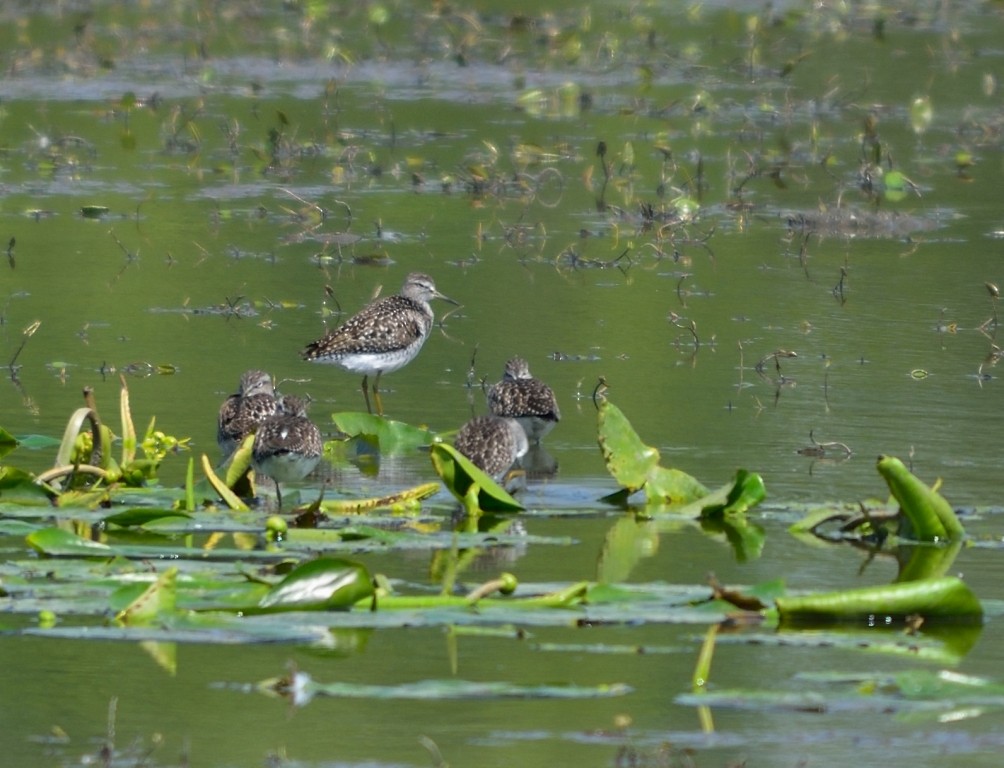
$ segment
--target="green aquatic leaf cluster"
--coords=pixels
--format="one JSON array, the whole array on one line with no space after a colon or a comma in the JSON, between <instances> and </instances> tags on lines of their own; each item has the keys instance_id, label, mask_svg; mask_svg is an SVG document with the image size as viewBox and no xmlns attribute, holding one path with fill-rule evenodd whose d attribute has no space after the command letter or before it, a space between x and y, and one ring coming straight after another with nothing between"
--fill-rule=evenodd
<instances>
[{"instance_id":1,"label":"green aquatic leaf cluster","mask_svg":"<svg viewBox=\"0 0 1004 768\"><path fill-rule=\"evenodd\" d=\"M6 494L32 498L45 497L61 505L96 504L106 501L114 489L121 488L137 488L157 480L157 471L162 461L168 456L188 449L188 438L178 438L156 429L156 419L152 418L141 440L134 425L128 387L122 377L119 402L120 434L116 435L102 419L90 389L84 392L86 405L76 410L68 421L58 448L53 467L34 478L14 468L0 466L0 472L6 480ZM5 431L0 436L0 459L16 448L19 442ZM119 459L114 458L116 443L119 447Z\"/></svg>"},{"instance_id":2,"label":"green aquatic leaf cluster","mask_svg":"<svg viewBox=\"0 0 1004 768\"><path fill-rule=\"evenodd\" d=\"M780 581L743 591L717 585L627 585L631 570L680 525L696 526L712 537L723 537L740 561L760 556L767 536L748 516L766 497L761 476L740 468L733 480L712 491L683 471L662 466L658 450L644 443L621 410L602 397L598 402L598 444L620 491L607 497L625 506L625 513L610 528L595 574L568 584L526 585L507 572L461 591L456 588L479 554L516 545L569 546L572 540L509 534L506 520L527 510L450 445L425 430L360 414L335 416L340 428L387 451L428 450L440 483L427 483L379 498L318 500L296 511L294 519L252 511L241 496L248 478L250 439L219 474L203 456L203 478L196 483L192 460L185 489L157 489L98 474L84 490L121 503L110 511L98 508L70 481L61 492L12 467L0 466L0 531L23 537L34 557L9 560L0 569L0 595L9 616L37 615L37 624L14 622L20 631L76 637L158 640L150 649L156 662L170 669L176 662L172 642L293 642L349 650L364 645L367 633L385 626L439 625L505 633L529 624L672 622L710 625L694 669L694 690L704 694L722 622L737 620L796 634L807 628L840 627L857 647L883 652L897 643L865 641L853 633L907 627L926 634L918 658L955 662L972 646L983 620L983 604L961 579L946 575L965 532L947 501L891 457L880 457L877 467L898 506L897 534L920 540L926 547L911 550L893 584L820 593L788 592ZM587 698L627 693L619 684L580 688L431 682L415 688L319 684L294 675L262 686L302 704L317 696L472 698L485 697ZM429 550L442 590L394 582L355 558L386 550ZM86 422L104 443L111 441L93 413L77 412L60 446L60 461L80 461L77 436ZM461 505L468 522L455 526L442 508L429 510L426 501L444 486ZM124 387L122 468L136 465L137 446ZM56 507L43 507L25 496L30 486ZM7 456L17 441L0 430L0 448ZM48 560L44 582L37 578L36 557ZM352 523L330 524L331 514L352 515ZM724 706L718 698L698 698L701 707ZM628 503L635 492L645 493L643 505Z\"/></svg>"},{"instance_id":3,"label":"green aquatic leaf cluster","mask_svg":"<svg viewBox=\"0 0 1004 768\"><path fill-rule=\"evenodd\" d=\"M609 472L621 486L621 490L607 498L624 499L637 491L644 491L647 505L665 505L674 510L703 517L717 517L744 513L761 502L766 496L762 478L745 470L739 470L734 481L714 492L709 491L700 481L679 469L662 467L659 451L643 442L621 410L603 396L597 399L598 419L598 441Z\"/></svg>"},{"instance_id":4,"label":"green aquatic leaf cluster","mask_svg":"<svg viewBox=\"0 0 1004 768\"><path fill-rule=\"evenodd\" d=\"M766 489L761 476L740 468L732 481L712 491L694 477L679 469L663 467L658 449L644 443L622 411L605 397L597 397L598 442L609 472L620 485L620 490L606 496L604 500L625 505L636 492L644 492L645 505L642 514L658 516L673 515L697 519L708 532L724 534L740 561L755 559L761 554L765 539L763 528L748 520L747 513L766 498Z\"/></svg>"}]
</instances>

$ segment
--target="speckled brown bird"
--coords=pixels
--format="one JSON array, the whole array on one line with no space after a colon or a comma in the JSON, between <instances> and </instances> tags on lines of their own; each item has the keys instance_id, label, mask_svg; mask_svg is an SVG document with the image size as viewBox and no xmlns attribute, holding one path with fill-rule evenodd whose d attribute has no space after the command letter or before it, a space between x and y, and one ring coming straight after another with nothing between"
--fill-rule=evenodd
<instances>
[{"instance_id":1,"label":"speckled brown bird","mask_svg":"<svg viewBox=\"0 0 1004 768\"><path fill-rule=\"evenodd\" d=\"M484 472L497 481L501 481L518 460L528 452L527 437L521 426L513 419L490 416L478 416L471 419L462 426L454 441L454 447Z\"/></svg>"},{"instance_id":2,"label":"speckled brown bird","mask_svg":"<svg viewBox=\"0 0 1004 768\"><path fill-rule=\"evenodd\" d=\"M348 371L363 374L362 389L369 410L368 376L375 375L372 389L378 412L382 413L378 387L381 374L399 370L416 357L429 335L434 321L434 314L429 304L430 300L438 298L454 304L458 303L437 290L431 276L416 272L408 275L399 294L376 299L341 325L331 330L322 338L309 344L302 352L303 360L335 364Z\"/></svg>"},{"instance_id":3,"label":"speckled brown bird","mask_svg":"<svg viewBox=\"0 0 1004 768\"><path fill-rule=\"evenodd\" d=\"M278 505L280 509L282 503L279 482L298 481L307 476L318 465L322 452L322 441L319 429L307 418L305 402L293 396L287 395L281 398L278 412L262 421L256 429L252 455L252 464L256 473L270 477L275 482Z\"/></svg>"},{"instance_id":4,"label":"speckled brown bird","mask_svg":"<svg viewBox=\"0 0 1004 768\"><path fill-rule=\"evenodd\" d=\"M254 433L258 425L265 419L275 414L279 406L271 377L268 373L258 370L249 370L242 375L237 392L229 396L220 407L218 417L217 441L225 461L248 435Z\"/></svg>"},{"instance_id":5,"label":"speckled brown bird","mask_svg":"<svg viewBox=\"0 0 1004 768\"><path fill-rule=\"evenodd\" d=\"M523 358L514 357L506 362L503 378L489 389L488 400L490 411L496 416L516 419L525 432L530 442L536 445L560 421L560 412L554 393L548 385L531 375L528 364Z\"/></svg>"}]
</instances>

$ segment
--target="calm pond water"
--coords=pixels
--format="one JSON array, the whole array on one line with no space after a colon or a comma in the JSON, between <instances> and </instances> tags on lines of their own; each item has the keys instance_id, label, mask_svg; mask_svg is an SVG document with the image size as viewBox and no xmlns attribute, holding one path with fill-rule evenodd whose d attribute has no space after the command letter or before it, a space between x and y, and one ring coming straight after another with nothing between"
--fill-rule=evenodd
<instances>
[{"instance_id":1,"label":"calm pond water","mask_svg":"<svg viewBox=\"0 0 1004 768\"><path fill-rule=\"evenodd\" d=\"M388 416L446 433L486 408L479 382L499 379L506 358L518 353L556 391L564 418L545 443L558 471L528 484L526 531L574 545L528 544L482 573L508 568L529 585L596 580L614 531L630 514L597 501L616 488L597 448L593 391L601 377L642 438L672 464L716 488L743 466L764 476L769 500L751 515L766 533L762 556L745 561L694 524L637 524L639 553L618 580L631 585L702 585L711 570L726 585L785 579L792 589L831 589L891 582L896 563L841 546L813 547L785 530L812 506L885 497L874 457L897 454L964 511L971 540L952 566L984 602L989 621L953 670L999 681L1001 411L996 285L1001 282L1004 14L999 3L818 4L544 3L517 15L505 5L282 3L94 3L85 6L6 3L0 9L0 237L11 244L0 264L0 351L14 366L0 396L0 426L19 438L60 436L86 385L113 424L124 372L137 424L191 439L192 454L216 457L215 412L247 368L262 368L311 401L311 414L330 438L329 413L363 409L357 376L300 361L299 350L374 296L396 291L408 271L425 270L457 302L412 365L383 379ZM334 649L296 643L231 644L204 639L178 644L170 674L142 643L26 633L37 613L4 596L0 655L5 671L0 748L10 766L73 765L97 759L114 701L116 765L199 765L426 765L438 758L418 741L427 736L451 765L878 765L995 765L1002 733L999 705L935 716L857 705L717 707L709 729L686 695L706 625L659 620L522 627L529 635L446 633L441 625L348 630ZM802 690L806 672L851 676L917 668L916 658L823 647L801 637L720 640L711 677L718 689ZM631 686L628 696L576 700L319 698L298 709L252 688L291 665L325 681L391 686L433 679ZM320 487L368 497L436 479L425 454L382 457L378 473L341 461L299 485L305 500ZM361 555L371 570L431 588L429 552ZM34 473L52 466L56 447L26 444L4 460ZM8 564L32 559L23 534L4 527L0 547ZM166 487L183 484L188 456L168 457L159 476ZM815 441L847 445L819 460L798 453ZM429 514L445 519L453 503L444 491L427 504ZM16 516L0 495L0 519Z\"/></svg>"}]
</instances>

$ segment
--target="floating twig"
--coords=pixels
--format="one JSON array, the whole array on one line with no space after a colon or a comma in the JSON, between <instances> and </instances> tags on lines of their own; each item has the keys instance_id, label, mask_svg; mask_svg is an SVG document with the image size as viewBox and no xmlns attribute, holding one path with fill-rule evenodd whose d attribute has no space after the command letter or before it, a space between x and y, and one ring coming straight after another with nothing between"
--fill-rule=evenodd
<instances>
[{"instance_id":1,"label":"floating twig","mask_svg":"<svg viewBox=\"0 0 1004 768\"><path fill-rule=\"evenodd\" d=\"M781 372L780 359L785 358L797 358L797 352L782 349L778 349L762 358L756 364L755 369L760 376L765 376L764 368L769 361L773 360L776 373L781 377Z\"/></svg>"},{"instance_id":2,"label":"floating twig","mask_svg":"<svg viewBox=\"0 0 1004 768\"><path fill-rule=\"evenodd\" d=\"M599 401L605 399L605 394L608 388L605 378L600 376L592 394L592 399L595 407L599 410Z\"/></svg>"},{"instance_id":3,"label":"floating twig","mask_svg":"<svg viewBox=\"0 0 1004 768\"><path fill-rule=\"evenodd\" d=\"M846 444L837 441L817 442L814 437L813 430L810 430L809 437L810 445L799 449L797 452L799 455L817 458L827 458L827 452L839 451L843 458L849 458L853 452Z\"/></svg>"},{"instance_id":4,"label":"floating twig","mask_svg":"<svg viewBox=\"0 0 1004 768\"><path fill-rule=\"evenodd\" d=\"M23 337L20 345L8 365L8 367L13 374L15 371L15 364L17 359L23 350L29 338L31 338L41 325L41 320L36 320L24 329L22 332Z\"/></svg>"},{"instance_id":5,"label":"floating twig","mask_svg":"<svg viewBox=\"0 0 1004 768\"><path fill-rule=\"evenodd\" d=\"M844 294L844 286L847 275L847 271L845 267L841 265L840 272L840 276L838 282L832 290L833 296L839 300L841 304L844 304L846 300Z\"/></svg>"}]
</instances>

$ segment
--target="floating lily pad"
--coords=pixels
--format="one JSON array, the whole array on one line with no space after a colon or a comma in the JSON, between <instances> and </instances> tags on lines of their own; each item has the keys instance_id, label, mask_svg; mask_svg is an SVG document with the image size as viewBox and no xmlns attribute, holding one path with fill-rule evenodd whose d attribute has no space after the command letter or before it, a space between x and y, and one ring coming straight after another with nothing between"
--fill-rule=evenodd
<instances>
[{"instance_id":1,"label":"floating lily pad","mask_svg":"<svg viewBox=\"0 0 1004 768\"><path fill-rule=\"evenodd\" d=\"M110 557L114 555L114 551L106 544L89 540L60 528L46 528L28 535L26 539L28 544L41 554L53 557Z\"/></svg>"},{"instance_id":2,"label":"floating lily pad","mask_svg":"<svg viewBox=\"0 0 1004 768\"><path fill-rule=\"evenodd\" d=\"M983 618L983 609L977 597L961 579L954 577L937 578L864 588L777 598L776 604L781 625L824 624L845 621L905 622L909 617L918 617L926 623L941 621L980 624Z\"/></svg>"},{"instance_id":3,"label":"floating lily pad","mask_svg":"<svg viewBox=\"0 0 1004 768\"><path fill-rule=\"evenodd\" d=\"M386 455L419 448L432 442L434 435L430 430L367 413L354 412L333 413L332 420L338 429L350 437L363 437L375 443L382 454Z\"/></svg>"},{"instance_id":4,"label":"floating lily pad","mask_svg":"<svg viewBox=\"0 0 1004 768\"><path fill-rule=\"evenodd\" d=\"M48 435L32 434L19 436L15 442L16 446L24 449L33 450L45 450L55 448L59 446L60 440ZM0 457L9 452L10 451L0 452ZM0 432L8 434L0 428Z\"/></svg>"},{"instance_id":5,"label":"floating lily pad","mask_svg":"<svg viewBox=\"0 0 1004 768\"><path fill-rule=\"evenodd\" d=\"M167 520L182 519L191 519L191 515L175 510L169 510L150 508L135 508L116 513L105 518L106 523L123 527L140 527Z\"/></svg>"},{"instance_id":6,"label":"floating lily pad","mask_svg":"<svg viewBox=\"0 0 1004 768\"><path fill-rule=\"evenodd\" d=\"M324 610L347 609L373 594L372 578L363 565L346 560L327 558L319 558L297 567L259 601L255 611L268 612L303 610Z\"/></svg>"},{"instance_id":7,"label":"floating lily pad","mask_svg":"<svg viewBox=\"0 0 1004 768\"><path fill-rule=\"evenodd\" d=\"M954 722L1004 708L1004 685L982 677L963 675L954 672L915 669L892 674L851 675L830 673L799 674L787 688L775 685L768 689L737 689L683 694L674 699L677 703L695 706L762 711L782 711L824 713L829 711L850 712L908 713L923 719Z\"/></svg>"},{"instance_id":8,"label":"floating lily pad","mask_svg":"<svg viewBox=\"0 0 1004 768\"><path fill-rule=\"evenodd\" d=\"M544 684L540 685L527 685L498 681L478 682L453 679L428 680L389 686L341 682L319 683L304 672L295 672L292 677L267 680L258 684L258 690L290 697L297 706L305 705L315 696L347 698L430 700L539 699L588 699L624 696L633 691L630 686L618 683L593 686Z\"/></svg>"}]
</instances>

